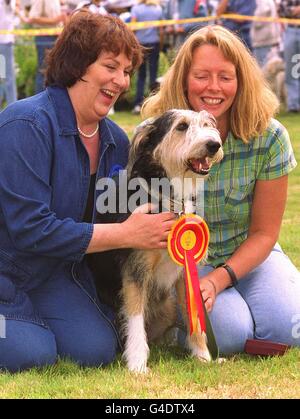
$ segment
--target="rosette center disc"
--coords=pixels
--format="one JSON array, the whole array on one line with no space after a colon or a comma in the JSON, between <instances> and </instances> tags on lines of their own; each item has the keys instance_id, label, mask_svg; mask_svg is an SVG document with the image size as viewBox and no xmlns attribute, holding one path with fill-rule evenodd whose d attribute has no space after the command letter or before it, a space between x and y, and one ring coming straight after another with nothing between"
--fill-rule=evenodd
<instances>
[{"instance_id":1,"label":"rosette center disc","mask_svg":"<svg viewBox=\"0 0 300 419\"><path fill-rule=\"evenodd\" d=\"M196 235L193 230L188 230L184 232L181 237L180 242L183 249L188 251L189 250L193 249L195 247L197 238L196 239Z\"/></svg>"}]
</instances>

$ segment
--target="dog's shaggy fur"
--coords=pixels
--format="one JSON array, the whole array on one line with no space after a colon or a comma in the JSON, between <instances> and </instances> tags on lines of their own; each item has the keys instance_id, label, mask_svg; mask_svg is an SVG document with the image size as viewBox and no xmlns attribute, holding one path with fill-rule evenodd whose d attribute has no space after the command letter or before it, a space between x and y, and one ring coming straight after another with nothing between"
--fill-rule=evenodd
<instances>
[{"instance_id":1,"label":"dog's shaggy fur","mask_svg":"<svg viewBox=\"0 0 300 419\"><path fill-rule=\"evenodd\" d=\"M129 369L135 372L147 372L148 343L159 338L176 322L176 301L174 288L176 284L177 295L186 321L185 292L182 268L176 265L169 256L167 250L142 250L128 249L105 252L92 255L91 265L95 278L99 296L102 301L114 307L121 314L122 326L121 331L125 341L124 355ZM215 119L205 111L198 113L186 110L171 110L161 116L142 125L138 129L133 140L129 156L128 171L128 179L143 178L149 186L152 178L191 178L194 182L198 176L207 176L212 163L220 160L223 156L220 137L215 125ZM187 343L193 355L203 360L211 360L206 344L206 335L199 333L190 337L188 333ZM97 222L120 222L130 215L98 214ZM190 190L184 193L185 208L191 209L191 198L194 191ZM180 200L179 192L174 189L174 200Z\"/></svg>"}]
</instances>

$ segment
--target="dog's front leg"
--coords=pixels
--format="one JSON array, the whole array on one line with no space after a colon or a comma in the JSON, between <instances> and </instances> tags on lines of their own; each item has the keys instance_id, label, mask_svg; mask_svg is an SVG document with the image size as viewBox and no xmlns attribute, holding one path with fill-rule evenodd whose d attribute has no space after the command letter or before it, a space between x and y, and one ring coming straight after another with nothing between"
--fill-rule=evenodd
<instances>
[{"instance_id":1,"label":"dog's front leg","mask_svg":"<svg viewBox=\"0 0 300 419\"><path fill-rule=\"evenodd\" d=\"M145 373L148 371L147 366L147 362L149 351L145 327L144 308L145 307L144 300L145 296L143 292L143 287L132 280L125 280L123 288L123 299L124 303L123 312L125 323L125 332L126 336L125 349L123 356L125 357L129 370L138 373Z\"/></svg>"},{"instance_id":2,"label":"dog's front leg","mask_svg":"<svg viewBox=\"0 0 300 419\"><path fill-rule=\"evenodd\" d=\"M177 296L179 304L181 309L182 315L186 325L187 331L186 343L188 348L191 350L191 354L196 357L200 360L206 362L211 361L211 356L207 347L207 338L205 332L201 333L200 327L198 332L190 335L189 321L187 315L186 294L184 280L182 273L182 277L177 281L176 288Z\"/></svg>"}]
</instances>

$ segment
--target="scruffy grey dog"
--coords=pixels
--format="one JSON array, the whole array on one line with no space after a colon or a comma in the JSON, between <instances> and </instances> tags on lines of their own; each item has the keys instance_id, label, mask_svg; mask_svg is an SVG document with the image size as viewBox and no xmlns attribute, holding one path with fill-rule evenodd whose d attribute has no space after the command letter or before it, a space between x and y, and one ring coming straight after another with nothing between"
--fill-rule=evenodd
<instances>
[{"instance_id":1,"label":"scruffy grey dog","mask_svg":"<svg viewBox=\"0 0 300 419\"><path fill-rule=\"evenodd\" d=\"M263 73L269 84L272 90L276 95L283 107L286 108L287 104L287 94L285 82L285 65L284 61L277 52L272 51L269 55L266 63L263 68Z\"/></svg>"},{"instance_id":2,"label":"scruffy grey dog","mask_svg":"<svg viewBox=\"0 0 300 419\"><path fill-rule=\"evenodd\" d=\"M121 320L121 331L125 344L124 354L129 370L141 373L147 372L147 361L149 353L148 342L158 340L176 321L176 301L173 290L175 285L177 292L177 297L183 312L183 317L186 321L185 289L182 268L172 261L166 250L144 250L128 249L111 251L94 254L91 266L95 276L98 293L101 300L112 306L119 312ZM195 112L188 110L170 110L159 117L149 120L138 128L131 145L128 167L128 180L141 177L149 186L153 178L164 179L191 179L189 190L184 190L184 194L175 186L173 192L173 203L184 201L184 207L187 214L193 210L192 198L197 177L207 177L212 164L221 160L223 156L222 143L213 117L205 111ZM206 335L199 333L190 337L187 333L187 345L191 351L192 355L202 360L209 361L211 357L206 344ZM130 216L129 212L125 217L118 214L98 214L97 222L119 222ZM108 273L106 279L104 272Z\"/></svg>"}]
</instances>

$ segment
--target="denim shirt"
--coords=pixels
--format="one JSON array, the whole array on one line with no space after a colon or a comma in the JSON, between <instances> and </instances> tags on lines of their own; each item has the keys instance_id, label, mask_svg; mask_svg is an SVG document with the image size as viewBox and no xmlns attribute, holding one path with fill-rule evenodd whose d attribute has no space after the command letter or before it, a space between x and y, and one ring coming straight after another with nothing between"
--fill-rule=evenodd
<instances>
[{"instance_id":1,"label":"denim shirt","mask_svg":"<svg viewBox=\"0 0 300 419\"><path fill-rule=\"evenodd\" d=\"M82 222L88 194L90 175L89 156L78 134L75 115L67 90L62 88L51 87L37 95L17 102L7 107L0 115L0 273L0 277L10 280L25 291L34 288L58 270L65 270L66 266L81 264L93 233L93 224ZM129 143L126 134L113 122L105 118L100 123L100 132L101 146L97 177L107 177L113 165L125 167L127 163Z\"/></svg>"}]
</instances>

